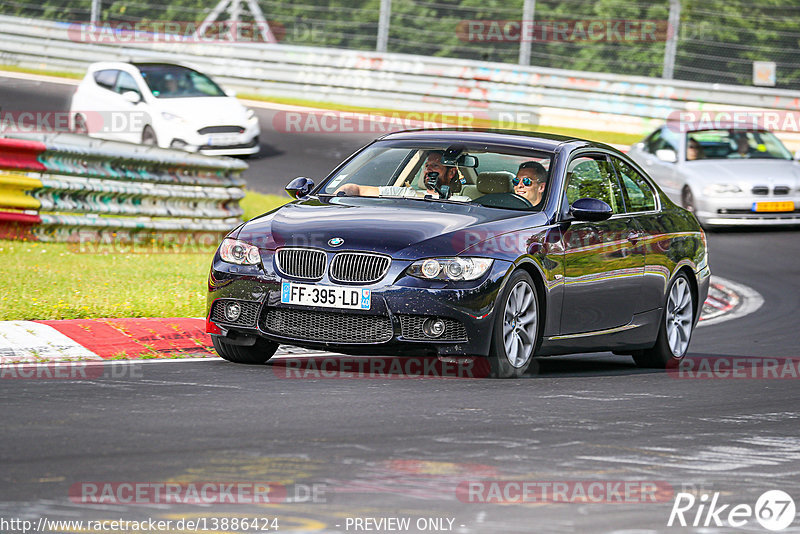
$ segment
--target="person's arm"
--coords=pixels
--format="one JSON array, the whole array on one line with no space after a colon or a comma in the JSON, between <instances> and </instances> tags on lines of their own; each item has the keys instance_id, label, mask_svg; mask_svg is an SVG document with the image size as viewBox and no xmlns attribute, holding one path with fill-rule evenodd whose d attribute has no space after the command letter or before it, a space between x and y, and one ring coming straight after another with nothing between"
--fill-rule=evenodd
<instances>
[{"instance_id":1,"label":"person's arm","mask_svg":"<svg viewBox=\"0 0 800 534\"><path fill-rule=\"evenodd\" d=\"M379 188L374 186L368 186L355 184L351 183L352 184L346 184L340 187L336 191L336 193L343 192L349 196L379 196Z\"/></svg>"}]
</instances>

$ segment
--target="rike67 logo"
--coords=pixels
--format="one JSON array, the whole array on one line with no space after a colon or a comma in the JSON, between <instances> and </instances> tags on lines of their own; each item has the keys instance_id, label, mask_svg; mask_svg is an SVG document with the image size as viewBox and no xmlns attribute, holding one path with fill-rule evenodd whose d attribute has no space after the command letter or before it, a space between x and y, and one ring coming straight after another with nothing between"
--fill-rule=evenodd
<instances>
[{"instance_id":1,"label":"rike67 logo","mask_svg":"<svg viewBox=\"0 0 800 534\"><path fill-rule=\"evenodd\" d=\"M733 504L720 502L720 493L716 492L711 495L704 493L697 497L690 493L681 492L676 495L667 526L718 527L726 526L740 528L746 527L752 529L754 520L763 528L772 531L781 531L790 526L795 520L796 509L794 501L786 492L779 490L771 490L763 493L756 501L755 506L743 503Z\"/></svg>"}]
</instances>

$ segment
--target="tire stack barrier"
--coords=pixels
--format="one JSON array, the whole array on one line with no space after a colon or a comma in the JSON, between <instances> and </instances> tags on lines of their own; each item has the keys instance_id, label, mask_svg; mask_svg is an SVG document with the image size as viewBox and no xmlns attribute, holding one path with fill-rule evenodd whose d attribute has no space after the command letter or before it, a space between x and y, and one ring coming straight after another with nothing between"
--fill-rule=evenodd
<instances>
[{"instance_id":1,"label":"tire stack barrier","mask_svg":"<svg viewBox=\"0 0 800 534\"><path fill-rule=\"evenodd\" d=\"M241 222L242 210L238 202L244 195L241 173L248 165L234 158L212 157L171 150L94 139L72 134L31 135L0 138L0 238L79 242L113 239L164 238L173 242L178 234L183 240L190 236L213 243Z\"/></svg>"}]
</instances>

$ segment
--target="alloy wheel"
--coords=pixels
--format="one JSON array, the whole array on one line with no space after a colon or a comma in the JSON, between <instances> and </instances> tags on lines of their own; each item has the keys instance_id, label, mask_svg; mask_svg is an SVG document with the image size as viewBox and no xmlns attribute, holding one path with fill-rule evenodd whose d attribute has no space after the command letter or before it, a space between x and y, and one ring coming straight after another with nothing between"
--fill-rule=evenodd
<instances>
[{"instance_id":1,"label":"alloy wheel","mask_svg":"<svg viewBox=\"0 0 800 534\"><path fill-rule=\"evenodd\" d=\"M532 288L525 280L520 280L511 290L505 306L503 322L503 340L507 359L514 368L519 368L525 365L532 356L538 327L538 318L536 298Z\"/></svg>"}]
</instances>

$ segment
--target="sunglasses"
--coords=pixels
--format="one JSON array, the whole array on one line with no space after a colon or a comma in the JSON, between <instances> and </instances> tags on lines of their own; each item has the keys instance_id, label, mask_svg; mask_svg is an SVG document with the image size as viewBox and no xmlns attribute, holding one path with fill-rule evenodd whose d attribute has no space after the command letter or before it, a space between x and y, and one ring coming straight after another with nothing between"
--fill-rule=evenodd
<instances>
[{"instance_id":1,"label":"sunglasses","mask_svg":"<svg viewBox=\"0 0 800 534\"><path fill-rule=\"evenodd\" d=\"M524 186L530 186L534 183L533 182L530 178L526 177L525 177L521 179L519 177L515 177L511 179L514 186L520 185L519 184L521 180Z\"/></svg>"}]
</instances>

